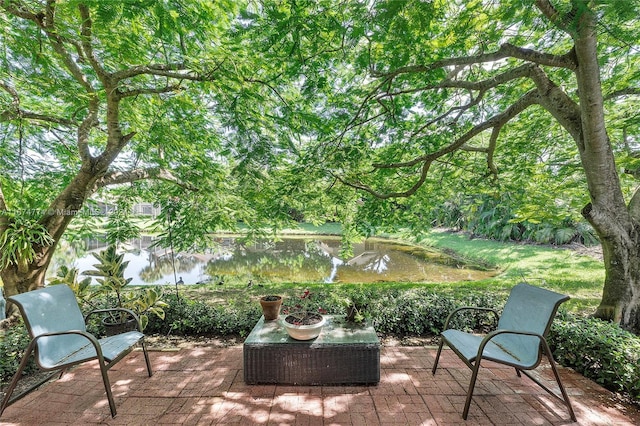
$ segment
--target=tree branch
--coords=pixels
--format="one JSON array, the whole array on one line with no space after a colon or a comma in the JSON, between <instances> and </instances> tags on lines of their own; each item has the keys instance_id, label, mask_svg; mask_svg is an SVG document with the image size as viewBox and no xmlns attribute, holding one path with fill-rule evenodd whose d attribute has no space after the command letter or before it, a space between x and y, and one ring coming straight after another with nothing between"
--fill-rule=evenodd
<instances>
[{"instance_id":1,"label":"tree branch","mask_svg":"<svg viewBox=\"0 0 640 426\"><path fill-rule=\"evenodd\" d=\"M640 95L640 88L636 87L629 87L621 89L612 92L608 94L604 97L605 100L609 100L620 97L634 95Z\"/></svg>"},{"instance_id":2,"label":"tree branch","mask_svg":"<svg viewBox=\"0 0 640 426\"><path fill-rule=\"evenodd\" d=\"M65 119L65 118L42 114L20 109L20 98L18 92L9 84L1 80L0 81L0 89L4 89L12 97L11 109L0 112L0 121L6 121L18 118L30 119L68 126L74 126L77 124L70 120Z\"/></svg>"},{"instance_id":3,"label":"tree branch","mask_svg":"<svg viewBox=\"0 0 640 426\"><path fill-rule=\"evenodd\" d=\"M156 179L171 182L183 188L193 191L198 191L199 189L187 182L183 182L170 171L159 167L153 167L155 168L136 169L125 171L115 171L107 174L97 181L93 190L94 192L100 188L112 185L131 183L136 181Z\"/></svg>"},{"instance_id":4,"label":"tree branch","mask_svg":"<svg viewBox=\"0 0 640 426\"><path fill-rule=\"evenodd\" d=\"M421 172L419 178L410 188L405 191L385 193L377 191L368 185L358 182L350 182L339 176L335 176L338 180L347 186L365 191L381 199L407 197L414 194L426 180L427 174L432 162L459 149L463 149L468 141L487 129L493 129L489 147L482 150L488 153L488 168L494 174L498 173L493 161L493 153L496 147L497 139L501 129L504 125L530 106L540 102L540 96L537 90L532 90L523 96L501 113L496 115L485 121L476 125L454 141L439 150L432 153L428 153L405 162L387 163L374 163L373 167L379 169L392 169L411 168L422 163Z\"/></svg>"},{"instance_id":5,"label":"tree branch","mask_svg":"<svg viewBox=\"0 0 640 426\"><path fill-rule=\"evenodd\" d=\"M539 94L536 90L532 90L519 99L502 113L494 116L483 122L476 125L454 141L439 150L432 153L428 153L405 162L401 162L386 164L380 163L372 164L376 168L402 168L415 166L417 164L426 161L432 161L445 155L451 153L460 148L471 139L486 130L498 126L502 126L533 104L538 104L540 100Z\"/></svg>"},{"instance_id":6,"label":"tree branch","mask_svg":"<svg viewBox=\"0 0 640 426\"><path fill-rule=\"evenodd\" d=\"M17 111L19 111L20 99L18 92L8 83L4 81L0 80L0 88L4 89L11 97L12 99L12 108L13 108Z\"/></svg>"},{"instance_id":7,"label":"tree branch","mask_svg":"<svg viewBox=\"0 0 640 426\"><path fill-rule=\"evenodd\" d=\"M65 40L59 33L55 27L54 16L54 2L48 2L46 15L48 19L44 20L35 20L36 24L44 31L50 41L54 51L58 54L61 59L63 64L79 84L90 94L95 94L95 90L80 67L76 63L71 55L64 45Z\"/></svg>"},{"instance_id":8,"label":"tree branch","mask_svg":"<svg viewBox=\"0 0 640 426\"><path fill-rule=\"evenodd\" d=\"M373 99L391 98L396 95L440 88L451 88L462 89L477 93L476 98L470 93L470 101L465 105L453 107L446 113L439 116L437 120L441 120L448 115L456 108L462 113L478 103L489 89L495 88L517 79L526 78L532 80L536 88L527 93L502 112L481 123L475 125L452 142L433 152L429 152L407 161L372 164L375 169L406 169L414 167L419 164L428 165L444 156L461 149L483 152L487 153L487 167L494 177L497 173L497 168L493 160L498 138L503 126L531 105L540 104L546 109L574 136L579 136L580 128L579 106L547 76L539 65L561 67L574 70L577 66L574 49L561 56L543 53L505 43L495 52L471 56L444 59L426 66L422 65L403 67L387 73L372 71L372 75L381 79L376 86L364 99L350 124L354 124L365 110L365 105ZM461 70L468 66L502 59L508 57L526 60L525 64L480 81L457 80ZM427 86L417 89L407 89L392 91L381 89L389 85L401 74L416 73L423 73L446 67L455 67L439 84ZM417 182L407 191L387 193L380 192L361 182L345 183L345 179L338 177L341 181L349 186L366 191L380 198L398 197L414 193L427 177L423 173L429 169L424 167ZM471 139L488 129L492 129L488 147L478 148L465 146ZM382 93L374 98L373 93ZM427 127L422 126L419 131ZM414 132L413 137L419 132Z\"/></svg>"},{"instance_id":9,"label":"tree branch","mask_svg":"<svg viewBox=\"0 0 640 426\"><path fill-rule=\"evenodd\" d=\"M412 195L422 186L426 179L430 167L432 163L429 161L425 161L422 166L419 179L406 191L398 192L384 193L376 191L369 186L358 182L351 182L344 179L337 175L333 175L336 179L345 185L357 189L362 190L371 194L377 198L382 199L408 197Z\"/></svg>"},{"instance_id":10,"label":"tree branch","mask_svg":"<svg viewBox=\"0 0 640 426\"><path fill-rule=\"evenodd\" d=\"M105 170L105 174L108 168L117 157L121 151L136 134L136 132L131 132L123 136L119 127L117 124L112 126L108 131L110 133L106 147L100 155L96 157L94 164L96 171Z\"/></svg>"},{"instance_id":11,"label":"tree branch","mask_svg":"<svg viewBox=\"0 0 640 426\"><path fill-rule=\"evenodd\" d=\"M88 164L92 159L89 144L91 128L98 124L98 107L97 96L90 100L89 113L82 121L77 132L77 142L78 152L82 161Z\"/></svg>"},{"instance_id":12,"label":"tree branch","mask_svg":"<svg viewBox=\"0 0 640 426\"><path fill-rule=\"evenodd\" d=\"M549 0L536 0L535 2L537 7L542 13L548 19L555 25L563 31L568 32L567 21L567 17L560 14L557 10L551 3Z\"/></svg>"},{"instance_id":13,"label":"tree branch","mask_svg":"<svg viewBox=\"0 0 640 426\"><path fill-rule=\"evenodd\" d=\"M279 98L282 103L288 107L289 106L288 102L284 99L276 88L268 82L261 79L256 79L248 78L244 80L251 83L256 83L261 84L267 87Z\"/></svg>"},{"instance_id":14,"label":"tree branch","mask_svg":"<svg viewBox=\"0 0 640 426\"><path fill-rule=\"evenodd\" d=\"M455 111L458 111L458 117L454 118L454 122L462 113L479 104L488 90L510 81L521 78L530 76L532 69L536 65L530 64L526 64L485 80L475 82L471 81L454 80L450 79L458 73L450 73L448 77L440 83L432 86L425 86L415 89L394 92L390 94L386 93L382 94L379 98L398 95L402 93L410 93L441 88L458 88L480 92L474 97L471 93L469 96L471 100L466 104L452 107L447 111L434 119L430 120L412 133L411 138L419 134L430 125L443 119L451 114Z\"/></svg>"},{"instance_id":15,"label":"tree branch","mask_svg":"<svg viewBox=\"0 0 640 426\"><path fill-rule=\"evenodd\" d=\"M574 101L559 87L552 81L542 69L536 67L532 69L531 77L536 85L540 98L540 104L556 118L561 125L571 134L575 141L582 140L581 134L582 130L580 106Z\"/></svg>"},{"instance_id":16,"label":"tree branch","mask_svg":"<svg viewBox=\"0 0 640 426\"><path fill-rule=\"evenodd\" d=\"M630 201L628 206L629 212L631 216L636 222L640 223L640 188L637 188Z\"/></svg>"},{"instance_id":17,"label":"tree branch","mask_svg":"<svg viewBox=\"0 0 640 426\"><path fill-rule=\"evenodd\" d=\"M3 9L9 13L22 18L36 22L43 19L44 15L42 12L38 13L33 12L28 10L27 5L22 2L15 0L8 1L4 1L0 3Z\"/></svg>"},{"instance_id":18,"label":"tree branch","mask_svg":"<svg viewBox=\"0 0 640 426\"><path fill-rule=\"evenodd\" d=\"M104 86L109 86L108 75L95 56L91 42L92 40L92 22L88 6L84 4L79 4L78 7L82 20L81 31L81 44L84 57L88 60L90 65L102 82Z\"/></svg>"},{"instance_id":19,"label":"tree branch","mask_svg":"<svg viewBox=\"0 0 640 426\"><path fill-rule=\"evenodd\" d=\"M496 180L498 176L498 171L494 161L494 156L497 145L497 140L504 124L505 123L499 123L493 128L489 143L489 146L487 150L487 165L489 170Z\"/></svg>"},{"instance_id":20,"label":"tree branch","mask_svg":"<svg viewBox=\"0 0 640 426\"><path fill-rule=\"evenodd\" d=\"M401 67L386 73L371 70L371 76L378 78L383 78L386 80L392 80L396 77L403 74L424 73L443 68L477 65L489 62L495 62L509 57L523 60L541 65L572 69L573 70L577 68L573 49L563 55L554 55L546 53L518 47L508 43L503 43L497 51L483 54L468 56L443 59L432 63L428 65L416 65Z\"/></svg>"},{"instance_id":21,"label":"tree branch","mask_svg":"<svg viewBox=\"0 0 640 426\"><path fill-rule=\"evenodd\" d=\"M577 63L573 49L563 55L555 55L515 46L509 43L506 43L501 46L500 50L507 54L507 57L511 57L520 59L540 65L562 68L573 70L577 69Z\"/></svg>"},{"instance_id":22,"label":"tree branch","mask_svg":"<svg viewBox=\"0 0 640 426\"><path fill-rule=\"evenodd\" d=\"M198 73L189 69L185 63L154 64L148 65L140 65L131 67L127 69L114 72L109 75L116 82L141 75L152 75L159 76L181 80L200 81L210 80L212 74L220 68L224 62L223 60L212 69L205 73Z\"/></svg>"},{"instance_id":23,"label":"tree branch","mask_svg":"<svg viewBox=\"0 0 640 426\"><path fill-rule=\"evenodd\" d=\"M182 87L179 83L174 85L166 85L165 87L151 88L141 88L124 91L117 90L117 94L118 98L133 97L140 95L147 94L159 94L173 92L180 90Z\"/></svg>"}]
</instances>

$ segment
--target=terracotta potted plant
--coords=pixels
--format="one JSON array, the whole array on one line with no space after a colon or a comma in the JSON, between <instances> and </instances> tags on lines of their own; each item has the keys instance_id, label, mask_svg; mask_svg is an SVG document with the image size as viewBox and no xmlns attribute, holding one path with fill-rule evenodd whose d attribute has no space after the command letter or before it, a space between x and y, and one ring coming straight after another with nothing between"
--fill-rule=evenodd
<instances>
[{"instance_id":1,"label":"terracotta potted plant","mask_svg":"<svg viewBox=\"0 0 640 426\"><path fill-rule=\"evenodd\" d=\"M282 297L277 295L268 295L260 298L260 302L265 320L269 321L278 319L282 303Z\"/></svg>"}]
</instances>

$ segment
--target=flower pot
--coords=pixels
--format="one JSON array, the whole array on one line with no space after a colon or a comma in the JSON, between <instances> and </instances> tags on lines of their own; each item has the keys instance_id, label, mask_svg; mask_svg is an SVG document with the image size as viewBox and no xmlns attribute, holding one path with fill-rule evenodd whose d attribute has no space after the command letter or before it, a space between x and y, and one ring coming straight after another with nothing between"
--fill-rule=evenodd
<instances>
[{"instance_id":1,"label":"flower pot","mask_svg":"<svg viewBox=\"0 0 640 426\"><path fill-rule=\"evenodd\" d=\"M300 315L293 314L286 316L282 323L290 337L297 340L310 340L318 337L326 321L322 315L315 313L304 313Z\"/></svg>"},{"instance_id":2,"label":"flower pot","mask_svg":"<svg viewBox=\"0 0 640 426\"><path fill-rule=\"evenodd\" d=\"M104 327L106 336L112 336L124 333L129 331L133 331L138 330L138 324L136 318L130 318L123 322L112 322L110 318L105 318L102 320L102 324Z\"/></svg>"},{"instance_id":3,"label":"flower pot","mask_svg":"<svg viewBox=\"0 0 640 426\"><path fill-rule=\"evenodd\" d=\"M260 302L265 320L269 321L278 319L282 303L282 296L264 296L260 298Z\"/></svg>"}]
</instances>

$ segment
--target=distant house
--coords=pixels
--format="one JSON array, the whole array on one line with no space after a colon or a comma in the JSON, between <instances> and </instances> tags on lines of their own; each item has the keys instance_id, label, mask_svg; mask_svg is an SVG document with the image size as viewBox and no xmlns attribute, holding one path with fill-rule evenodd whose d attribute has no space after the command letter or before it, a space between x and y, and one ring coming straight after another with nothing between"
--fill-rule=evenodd
<instances>
[{"instance_id":1,"label":"distant house","mask_svg":"<svg viewBox=\"0 0 640 426\"><path fill-rule=\"evenodd\" d=\"M136 215L147 216L155 217L159 215L161 211L161 207L157 207L152 203L148 203L142 202L133 205L132 210L132 214Z\"/></svg>"},{"instance_id":2,"label":"distant house","mask_svg":"<svg viewBox=\"0 0 640 426\"><path fill-rule=\"evenodd\" d=\"M116 208L115 204L111 204L100 201L96 201L93 203L88 204L88 208L90 209L91 215L96 216L106 216L115 212Z\"/></svg>"},{"instance_id":3,"label":"distant house","mask_svg":"<svg viewBox=\"0 0 640 426\"><path fill-rule=\"evenodd\" d=\"M87 206L92 216L107 216L116 212L117 208L116 204L109 203L102 201L94 201ZM154 204L149 202L142 202L132 205L131 214L138 216L150 216L154 218L160 214L162 208L154 206Z\"/></svg>"}]
</instances>

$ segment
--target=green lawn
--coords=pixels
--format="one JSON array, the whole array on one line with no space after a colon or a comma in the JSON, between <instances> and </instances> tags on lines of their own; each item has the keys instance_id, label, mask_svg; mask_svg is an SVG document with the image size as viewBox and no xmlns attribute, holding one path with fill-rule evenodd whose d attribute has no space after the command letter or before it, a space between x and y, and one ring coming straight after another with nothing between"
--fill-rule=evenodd
<instances>
[{"instance_id":1,"label":"green lawn","mask_svg":"<svg viewBox=\"0 0 640 426\"><path fill-rule=\"evenodd\" d=\"M485 282L455 284L463 287L483 285L489 288L509 288L516 282L525 280L533 284L537 283L571 296L572 300L567 303L568 307L578 310L591 310L596 308L601 297L605 274L603 262L588 255L582 255L571 249L550 247L546 246L505 243L480 239L468 239L465 235L441 231L433 231L420 243L437 248L451 250L466 258L473 260L481 260L497 266L502 272L497 276Z\"/></svg>"}]
</instances>

